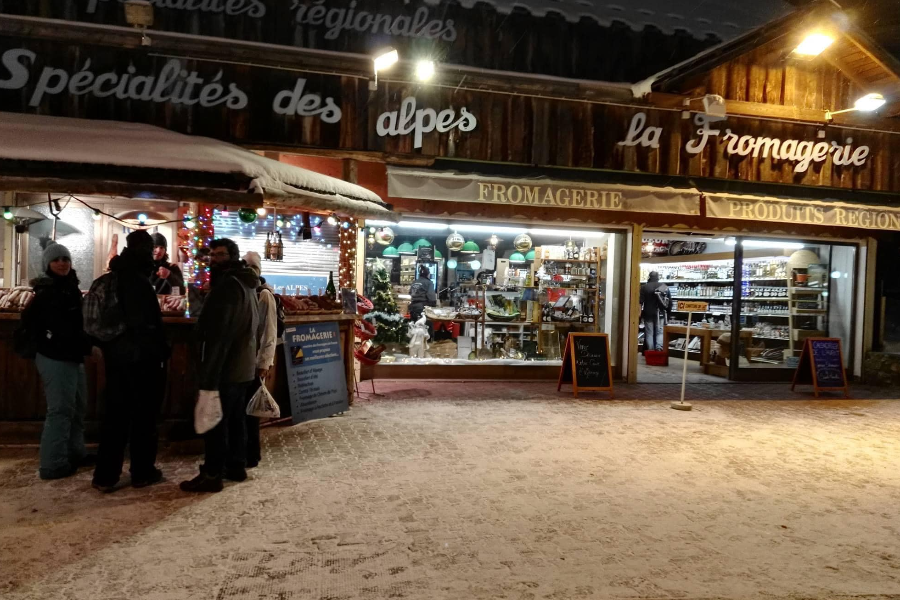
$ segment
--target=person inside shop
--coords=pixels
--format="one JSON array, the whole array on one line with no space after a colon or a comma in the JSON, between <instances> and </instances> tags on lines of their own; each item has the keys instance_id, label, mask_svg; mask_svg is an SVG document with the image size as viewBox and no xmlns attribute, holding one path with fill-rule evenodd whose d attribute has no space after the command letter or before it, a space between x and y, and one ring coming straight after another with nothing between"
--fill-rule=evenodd
<instances>
[{"instance_id":1,"label":"person inside shop","mask_svg":"<svg viewBox=\"0 0 900 600\"><path fill-rule=\"evenodd\" d=\"M57 479L73 475L79 467L92 465L97 457L87 453L85 448L83 423L87 399L87 391L84 356L91 353L91 344L83 329L82 312L82 295L78 287L79 281L72 265L70 251L64 246L51 241L42 254L43 273L31 282L35 295L22 314L22 329L32 350L37 369L43 384L47 407L47 411L40 443L40 478L47 480Z\"/></svg>"},{"instance_id":2,"label":"person inside shop","mask_svg":"<svg viewBox=\"0 0 900 600\"><path fill-rule=\"evenodd\" d=\"M649 273L648 282L641 287L640 292L641 315L644 326L644 350L663 350L664 328L671 314L672 306L671 295L668 286L659 281L659 273L655 271Z\"/></svg>"},{"instance_id":3,"label":"person inside shop","mask_svg":"<svg viewBox=\"0 0 900 600\"><path fill-rule=\"evenodd\" d=\"M259 321L258 336L259 344L256 361L256 376L249 388L247 394L248 404L260 386L264 384L275 363L275 356L278 339L278 322L276 301L273 288L267 284L261 276L261 258L259 254L251 251L245 254L243 258L246 263L260 278L260 285L257 289L257 295L259 306ZM247 456L246 469L256 468L261 460L260 427L260 418L250 415L246 415L247 443Z\"/></svg>"},{"instance_id":4,"label":"person inside shop","mask_svg":"<svg viewBox=\"0 0 900 600\"><path fill-rule=\"evenodd\" d=\"M414 282L410 285L410 292L411 300L408 308L411 322L414 323L418 321L422 314L426 306L432 307L436 306L436 297L434 284L430 278L430 273L428 267L421 263L418 268L418 276Z\"/></svg>"},{"instance_id":5,"label":"person inside shop","mask_svg":"<svg viewBox=\"0 0 900 600\"><path fill-rule=\"evenodd\" d=\"M259 323L259 304L256 293L261 281L256 273L241 260L238 245L230 239L222 238L210 242L210 291L196 325L196 341L200 353L197 373L200 395L217 395L221 405L222 417L217 425L204 434L205 460L198 475L192 480L182 482L179 487L185 492L220 492L223 488L223 478L238 482L246 480L246 433L245 410L247 402L247 391L257 374L257 339Z\"/></svg>"},{"instance_id":6,"label":"person inside shop","mask_svg":"<svg viewBox=\"0 0 900 600\"><path fill-rule=\"evenodd\" d=\"M184 279L181 269L176 265L169 262L167 239L161 233L154 233L152 237L154 246L153 251L154 270L150 280L157 295L170 295L177 291L177 294L185 294Z\"/></svg>"},{"instance_id":7,"label":"person inside shop","mask_svg":"<svg viewBox=\"0 0 900 600\"><path fill-rule=\"evenodd\" d=\"M104 493L114 492L120 479L125 457L126 446L130 446L131 487L142 488L162 481L163 473L156 465L158 446L157 422L165 394L167 375L167 363L170 353L163 326L161 310L154 290L148 283L155 266L153 258L154 241L145 230L135 230L127 236L125 250L110 262L111 273L101 276L92 286L85 309L88 331L99 331L99 326L109 327L112 315L119 319L120 333L108 341L96 341L104 356L106 383L97 462L92 482L94 488ZM115 303L98 308L97 315L91 308L91 295L104 288L104 296L114 294Z\"/></svg>"}]
</instances>

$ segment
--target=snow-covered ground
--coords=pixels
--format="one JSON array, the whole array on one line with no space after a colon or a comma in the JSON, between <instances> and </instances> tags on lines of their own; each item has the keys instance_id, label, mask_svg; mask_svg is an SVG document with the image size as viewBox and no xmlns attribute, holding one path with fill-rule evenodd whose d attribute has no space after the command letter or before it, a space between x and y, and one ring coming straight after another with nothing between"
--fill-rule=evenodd
<instances>
[{"instance_id":1,"label":"snow-covered ground","mask_svg":"<svg viewBox=\"0 0 900 600\"><path fill-rule=\"evenodd\" d=\"M387 397L358 402L347 415L294 427L264 430L264 461L248 481L211 496L185 496L175 484L195 472L196 458L167 453L160 462L169 480L152 488L101 495L89 488L89 472L58 482L39 482L33 450L0 450L0 597L9 600L60 598L73 599L281 599L682 598L822 598L899 596L900 402L867 400L699 401L692 412L670 411L667 401L574 400L555 391L555 384L378 382L377 389ZM645 386L657 398L671 394L678 386Z\"/></svg>"}]
</instances>

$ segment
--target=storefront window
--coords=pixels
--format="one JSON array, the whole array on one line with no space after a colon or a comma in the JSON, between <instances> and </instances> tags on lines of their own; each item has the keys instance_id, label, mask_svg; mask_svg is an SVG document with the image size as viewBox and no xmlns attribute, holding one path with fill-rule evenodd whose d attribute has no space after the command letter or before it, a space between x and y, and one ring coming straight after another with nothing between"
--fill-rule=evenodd
<instances>
[{"instance_id":1,"label":"storefront window","mask_svg":"<svg viewBox=\"0 0 900 600\"><path fill-rule=\"evenodd\" d=\"M692 373L723 377L735 374L729 368L736 359L739 370L778 369L795 369L806 339L810 337L833 337L842 339L845 365L851 364L853 345L853 308L856 272L856 246L768 239L717 237L644 239L641 278L645 283L653 272L659 273L659 285L667 287L672 302L671 311L663 326L663 351L669 354L669 367L640 363L646 381L666 376L662 369L679 371L687 344L688 361L697 361L698 368L689 368ZM708 302L708 311L692 313L690 339L686 328L688 315L680 304L686 301ZM642 333L639 342L646 347L646 334ZM731 339L736 329L739 339Z\"/></svg>"},{"instance_id":2,"label":"storefront window","mask_svg":"<svg viewBox=\"0 0 900 600\"><path fill-rule=\"evenodd\" d=\"M331 273L337 283L340 259L340 241L338 228L323 222L322 217L312 215L310 223L309 239L303 239L303 218L300 214L267 212L251 223L241 221L236 210L225 212L217 210L214 215L216 237L229 238L237 243L242 252L255 251L264 259L263 275L268 283L280 294L291 295L322 295L327 286Z\"/></svg>"},{"instance_id":3,"label":"storefront window","mask_svg":"<svg viewBox=\"0 0 900 600\"><path fill-rule=\"evenodd\" d=\"M385 345L381 364L543 364L558 365L568 332L619 332L625 236L614 232L533 227L513 224L492 225L443 221L404 221L396 225L369 221L365 257L365 293L376 308L367 318L380 329L373 343ZM617 334L609 336L614 366L620 345ZM427 349L418 343L423 331L428 337Z\"/></svg>"}]
</instances>

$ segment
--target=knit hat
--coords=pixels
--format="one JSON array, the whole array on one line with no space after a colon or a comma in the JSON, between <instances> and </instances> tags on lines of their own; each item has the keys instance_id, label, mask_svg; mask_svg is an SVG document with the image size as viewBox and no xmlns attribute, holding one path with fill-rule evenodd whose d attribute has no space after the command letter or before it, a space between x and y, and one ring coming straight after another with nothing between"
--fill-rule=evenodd
<instances>
[{"instance_id":1,"label":"knit hat","mask_svg":"<svg viewBox=\"0 0 900 600\"><path fill-rule=\"evenodd\" d=\"M166 238L162 234L157 232L157 233L152 234L153 244L154 242L154 247L159 247L168 248L168 243Z\"/></svg>"},{"instance_id":2,"label":"knit hat","mask_svg":"<svg viewBox=\"0 0 900 600\"><path fill-rule=\"evenodd\" d=\"M251 269L252 269L259 275L261 272L261 258L258 253L253 251L248 251L243 257L243 259Z\"/></svg>"},{"instance_id":3,"label":"knit hat","mask_svg":"<svg viewBox=\"0 0 900 600\"><path fill-rule=\"evenodd\" d=\"M126 237L126 246L134 252L145 252L149 254L152 253L153 243L154 245L153 239L147 231L143 230L135 230Z\"/></svg>"},{"instance_id":4,"label":"knit hat","mask_svg":"<svg viewBox=\"0 0 900 600\"><path fill-rule=\"evenodd\" d=\"M71 261L71 255L69 250L64 246L58 243L51 241L47 247L44 250L42 254L42 261L43 271L46 272L51 262L59 258L66 257Z\"/></svg>"}]
</instances>

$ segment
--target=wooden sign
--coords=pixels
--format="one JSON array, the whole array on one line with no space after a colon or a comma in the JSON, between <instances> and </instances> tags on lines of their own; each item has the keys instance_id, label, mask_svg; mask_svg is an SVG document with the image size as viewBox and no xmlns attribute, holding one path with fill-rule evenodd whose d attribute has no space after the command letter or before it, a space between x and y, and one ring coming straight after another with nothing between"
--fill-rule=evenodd
<instances>
[{"instance_id":1,"label":"wooden sign","mask_svg":"<svg viewBox=\"0 0 900 600\"><path fill-rule=\"evenodd\" d=\"M704 313L709 310L709 302L691 301L677 301L677 307L678 311L693 313L693 312Z\"/></svg>"},{"instance_id":2,"label":"wooden sign","mask_svg":"<svg viewBox=\"0 0 900 600\"><path fill-rule=\"evenodd\" d=\"M848 397L848 384L843 363L841 340L837 338L807 338L803 347L799 363L792 382L791 391L797 385L813 385L816 398L820 391L834 391L843 390L845 397Z\"/></svg>"},{"instance_id":3,"label":"wooden sign","mask_svg":"<svg viewBox=\"0 0 900 600\"><path fill-rule=\"evenodd\" d=\"M608 335L601 333L570 333L567 338L563 358L563 362L558 381L558 392L563 384L572 384L574 397L578 397L579 390L586 391L608 391L613 398L612 375Z\"/></svg>"}]
</instances>

